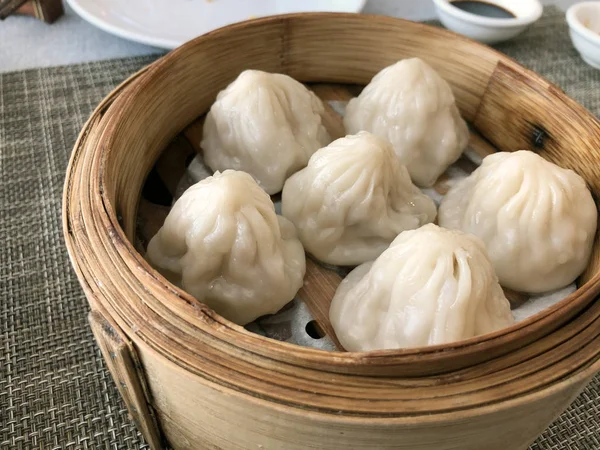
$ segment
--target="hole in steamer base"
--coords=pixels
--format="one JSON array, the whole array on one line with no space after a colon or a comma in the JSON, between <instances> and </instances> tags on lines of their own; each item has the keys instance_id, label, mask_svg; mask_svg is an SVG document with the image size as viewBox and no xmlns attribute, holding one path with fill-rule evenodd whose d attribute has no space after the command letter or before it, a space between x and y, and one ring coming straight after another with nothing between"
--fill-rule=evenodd
<instances>
[{"instance_id":1,"label":"hole in steamer base","mask_svg":"<svg viewBox=\"0 0 600 450\"><path fill-rule=\"evenodd\" d=\"M305 329L306 332L311 338L316 339L320 339L322 338L326 335L315 320L311 320L306 324Z\"/></svg>"}]
</instances>

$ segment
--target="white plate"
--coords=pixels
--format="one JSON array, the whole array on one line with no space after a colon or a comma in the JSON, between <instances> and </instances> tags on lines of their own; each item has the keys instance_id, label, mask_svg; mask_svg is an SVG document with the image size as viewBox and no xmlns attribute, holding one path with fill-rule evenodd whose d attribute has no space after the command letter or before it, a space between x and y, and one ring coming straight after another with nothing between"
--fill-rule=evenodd
<instances>
[{"instance_id":1,"label":"white plate","mask_svg":"<svg viewBox=\"0 0 600 450\"><path fill-rule=\"evenodd\" d=\"M75 12L89 22L105 31L123 38L158 47L172 49L193 38L220 27L252 18L284 13L317 11L338 12L360 12L367 0L190 0L66 0Z\"/></svg>"}]
</instances>

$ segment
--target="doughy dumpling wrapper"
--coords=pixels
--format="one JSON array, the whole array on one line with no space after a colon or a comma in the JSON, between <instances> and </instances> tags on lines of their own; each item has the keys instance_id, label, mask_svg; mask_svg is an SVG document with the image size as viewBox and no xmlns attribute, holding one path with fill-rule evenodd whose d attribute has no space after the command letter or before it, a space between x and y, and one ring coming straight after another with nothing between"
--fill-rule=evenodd
<instances>
[{"instance_id":1,"label":"doughy dumpling wrapper","mask_svg":"<svg viewBox=\"0 0 600 450\"><path fill-rule=\"evenodd\" d=\"M457 229L476 235L482 239L502 285L514 290L535 293L554 290L570 284L580 275L587 265L591 252L597 225L597 210L591 194L582 178L573 171L559 167L532 152L523 150L511 153L501 152L485 157L481 166L468 177L451 188L440 205L439 222L442 227Z\"/></svg>"},{"instance_id":2,"label":"doughy dumpling wrapper","mask_svg":"<svg viewBox=\"0 0 600 450\"><path fill-rule=\"evenodd\" d=\"M390 142L401 161L407 168L414 183L422 187L432 186L440 175L454 162L458 159L468 143L469 134L466 122L462 119L456 106L454 96L449 85L436 71L418 57L400 61L380 71L364 89L358 97L351 100L346 107L344 123L347 132L353 134L361 130L366 130Z\"/></svg>"},{"instance_id":3,"label":"doughy dumpling wrapper","mask_svg":"<svg viewBox=\"0 0 600 450\"><path fill-rule=\"evenodd\" d=\"M332 141L322 122L324 107L320 99L303 85L287 75L273 74L255 70L246 70L224 90L220 92L206 117L201 145L206 164L214 170L237 169L251 174L262 188L269 194L280 192L287 177L304 167L315 151Z\"/></svg>"},{"instance_id":4,"label":"doughy dumpling wrapper","mask_svg":"<svg viewBox=\"0 0 600 450\"><path fill-rule=\"evenodd\" d=\"M307 251L323 262L338 265L354 265L372 260L381 254L398 234L405 230L417 228L434 220L436 215L435 203L412 184L407 170L398 160L390 144L367 132L361 132L337 140L314 154L305 168L295 174L286 181L282 196L282 214L295 224L301 241Z\"/></svg>"},{"instance_id":5,"label":"doughy dumpling wrapper","mask_svg":"<svg viewBox=\"0 0 600 450\"><path fill-rule=\"evenodd\" d=\"M228 170L193 184L174 204L162 227L148 244L146 259L173 283L180 287L227 319L239 324L245 324L263 315L275 313L291 300L302 285L305 272L305 254L292 223L283 217L276 215L271 199L247 173Z\"/></svg>"},{"instance_id":6,"label":"doughy dumpling wrapper","mask_svg":"<svg viewBox=\"0 0 600 450\"><path fill-rule=\"evenodd\" d=\"M443 229L433 224L428 224L416 230L406 231L399 235L375 261L359 266L347 276L338 288L331 304L330 321L341 344L349 351L366 351L380 349L410 348L454 342L501 329L515 323L509 305L499 284L482 242L476 237L457 231Z\"/></svg>"}]
</instances>

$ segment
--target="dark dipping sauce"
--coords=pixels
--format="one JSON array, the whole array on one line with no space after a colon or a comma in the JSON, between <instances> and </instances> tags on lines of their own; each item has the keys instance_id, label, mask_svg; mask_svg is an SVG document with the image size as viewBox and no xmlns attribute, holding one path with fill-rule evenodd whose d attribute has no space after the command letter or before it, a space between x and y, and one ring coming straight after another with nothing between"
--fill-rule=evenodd
<instances>
[{"instance_id":1,"label":"dark dipping sauce","mask_svg":"<svg viewBox=\"0 0 600 450\"><path fill-rule=\"evenodd\" d=\"M456 0L452 0L450 4L466 12L491 18L509 19L517 17L511 12L497 5L482 1Z\"/></svg>"}]
</instances>

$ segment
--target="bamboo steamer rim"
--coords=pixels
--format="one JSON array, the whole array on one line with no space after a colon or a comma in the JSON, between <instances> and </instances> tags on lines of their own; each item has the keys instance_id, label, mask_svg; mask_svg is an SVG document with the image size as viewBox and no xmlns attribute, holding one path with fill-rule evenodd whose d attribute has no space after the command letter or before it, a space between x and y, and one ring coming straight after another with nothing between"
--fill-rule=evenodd
<instances>
[{"instance_id":1,"label":"bamboo steamer rim","mask_svg":"<svg viewBox=\"0 0 600 450\"><path fill-rule=\"evenodd\" d=\"M174 316L148 322L160 334L160 338L142 335L132 330L149 317L127 315L131 310L117 309L118 299L109 300L108 288L89 283L83 287L96 306L105 309L118 325L127 332L138 345L148 345L181 367L185 367L182 360L173 358L167 346L176 343L170 326L185 324L188 329L209 336L211 344L226 347L237 347L243 354L261 357L263 364L283 364L315 370L345 373L357 383L364 371L353 372L356 367L365 366L369 369L373 363L381 364L382 374L386 374L385 366L393 367L397 362L389 358L396 356L409 364L416 362L426 354L438 355L443 352L457 353L461 348L483 344L488 340L504 337L511 329L456 344L420 349L358 353L333 353L300 347L255 335L219 317L207 308L198 307L196 302L188 295L172 287L159 274L155 272L133 248L119 224L115 209L105 192L102 183L89 185L90 181L101 181L106 169L105 160L107 152L112 148L115 128L129 112L126 106L134 104L136 96L147 90L152 82L151 76L164 75L171 61L175 61L192 44L200 44L210 38L232 30L242 29L248 24L240 24L210 33L171 53L154 65L128 80L127 85L117 89L99 108L89 121L79 140L70 164L65 193L65 233L70 253L80 279L91 281L100 273L100 268L94 275L84 272L91 266L90 261L81 259L81 247L72 239L73 221L69 209L75 179L105 206L89 217L88 225L99 219L104 222L85 230L94 232L98 252L113 249L111 264L120 264L120 273L128 276L126 283L136 282L143 293L146 282L165 294L141 303L147 309L150 300ZM250 23L255 26L310 16L334 19L356 17L342 14L301 14L256 20ZM598 353L587 349L584 373L589 376L589 370L597 370ZM74 171L83 170L81 156L84 152L88 158L86 167L99 170L84 173L97 173L99 177L89 180ZM552 311L547 311L540 317L535 317L513 328L519 330L543 319L551 321ZM551 310L556 311L571 306L581 298L564 301ZM581 288L598 290L598 275ZM99 141L92 146L87 140L97 132ZM571 374L571 369L562 368L565 379ZM241 334L246 341L243 346L237 345ZM397 23L397 19L383 18L384 22ZM130 302L141 301L133 295ZM435 33L452 34L437 29ZM263 351L265 346L271 347L268 352ZM382 20L379 16L368 20ZM177 322L168 321L176 316ZM487 52L497 52L481 47ZM98 266L103 266L99 259ZM575 368L574 373L581 369Z\"/></svg>"},{"instance_id":2,"label":"bamboo steamer rim","mask_svg":"<svg viewBox=\"0 0 600 450\"><path fill-rule=\"evenodd\" d=\"M337 356L342 357L371 358L399 355L405 355L429 353L437 353L484 342L524 328L538 321L542 321L562 309L567 309L579 299L581 293L592 291L595 296L600 292L600 273L578 289L576 293L570 295L560 302L523 321L499 331L449 344L445 344L416 348L393 350L380 350L365 352L344 352ZM123 93L123 104L127 105L148 88L149 83L153 82L152 75L160 76L161 71L169 71L168 65L175 60L185 51L188 44L184 44L159 60L142 73L134 88ZM346 13L298 13L255 19L249 21L231 25L210 32L193 40L189 43L197 44L209 39L225 31L231 31L237 28L242 29L251 24L258 24L284 20L292 21L297 18L303 18L309 16L315 16L335 18L355 18L356 14ZM248 331L214 313L214 319L226 325L263 342L274 343L285 347L285 351L299 348L295 345L269 339ZM145 260L134 248L123 232L121 227L117 225L115 228L123 240L130 248L131 255L137 259L153 277L164 283L164 278L148 264ZM490 53L494 53L502 60L509 60L520 67L517 62L505 55L448 30L439 29L440 33L449 34L452 38L463 40L474 46L480 46ZM394 23L399 21L426 28L432 28L426 25L384 16L362 15L370 20ZM129 112L125 107L113 118L113 123L118 121ZM193 298L185 292L177 289L179 296L190 302L194 302ZM108 213L114 225L119 223L114 214L114 209L109 209ZM526 69L521 69L534 78L541 79L539 75ZM330 352L314 348L314 353L324 353L329 356Z\"/></svg>"}]
</instances>

